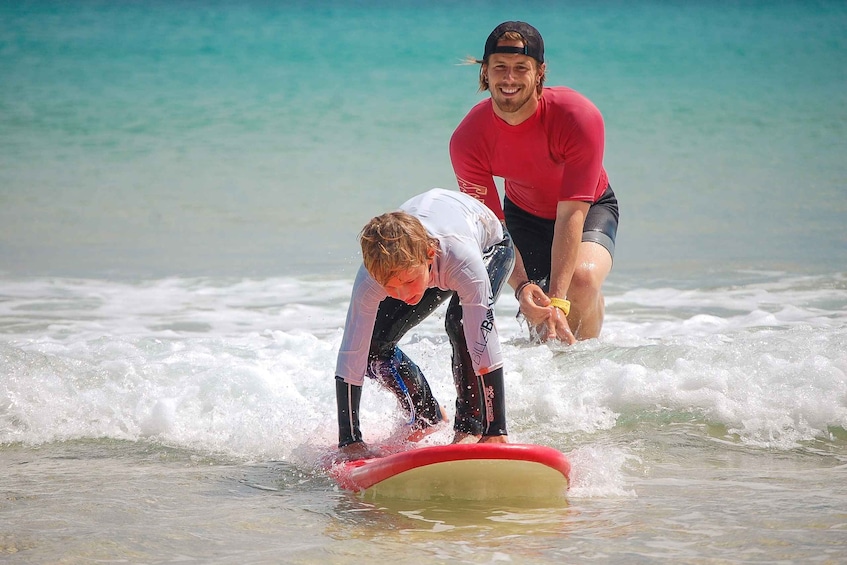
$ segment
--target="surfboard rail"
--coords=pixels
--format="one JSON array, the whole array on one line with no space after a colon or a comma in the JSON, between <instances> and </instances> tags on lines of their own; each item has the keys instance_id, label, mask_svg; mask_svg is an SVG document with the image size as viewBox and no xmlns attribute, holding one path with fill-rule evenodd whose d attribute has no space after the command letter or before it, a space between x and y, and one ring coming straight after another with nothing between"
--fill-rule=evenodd
<instances>
[{"instance_id":1,"label":"surfboard rail","mask_svg":"<svg viewBox=\"0 0 847 565\"><path fill-rule=\"evenodd\" d=\"M515 444L475 443L473 444L454 444L422 447L377 458L351 461L334 466L330 473L342 489L359 492L369 489L375 485L406 472L441 463L482 460L536 463L560 473L566 485L569 483L570 463L565 455L552 447L530 444Z\"/></svg>"}]
</instances>

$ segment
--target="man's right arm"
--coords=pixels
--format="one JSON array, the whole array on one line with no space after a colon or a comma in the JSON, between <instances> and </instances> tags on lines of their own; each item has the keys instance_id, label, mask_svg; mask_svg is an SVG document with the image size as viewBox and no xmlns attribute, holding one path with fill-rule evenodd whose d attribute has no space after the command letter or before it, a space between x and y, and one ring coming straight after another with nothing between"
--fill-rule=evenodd
<instances>
[{"instance_id":1,"label":"man's right arm","mask_svg":"<svg viewBox=\"0 0 847 565\"><path fill-rule=\"evenodd\" d=\"M501 199L492 175L490 163L486 162L485 153L481 144L481 135L463 121L456 130L451 138L449 148L451 161L457 181L460 190L482 202L502 221L504 217Z\"/></svg>"}]
</instances>

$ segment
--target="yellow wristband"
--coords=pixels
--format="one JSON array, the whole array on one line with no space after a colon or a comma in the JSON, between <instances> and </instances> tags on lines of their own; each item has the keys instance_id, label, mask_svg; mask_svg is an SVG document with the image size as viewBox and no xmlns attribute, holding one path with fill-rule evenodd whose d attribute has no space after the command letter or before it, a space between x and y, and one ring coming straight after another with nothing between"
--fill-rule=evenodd
<instances>
[{"instance_id":1,"label":"yellow wristband","mask_svg":"<svg viewBox=\"0 0 847 565\"><path fill-rule=\"evenodd\" d=\"M551 306L555 307L561 310L566 317L569 313L570 309L570 303L568 300L559 298L551 298L550 300Z\"/></svg>"}]
</instances>

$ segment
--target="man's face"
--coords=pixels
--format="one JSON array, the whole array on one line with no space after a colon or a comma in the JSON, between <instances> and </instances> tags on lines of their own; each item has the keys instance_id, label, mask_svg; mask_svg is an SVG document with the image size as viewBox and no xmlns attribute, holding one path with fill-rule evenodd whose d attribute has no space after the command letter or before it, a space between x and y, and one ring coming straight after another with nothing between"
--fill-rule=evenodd
<instances>
[{"instance_id":1,"label":"man's face","mask_svg":"<svg viewBox=\"0 0 847 565\"><path fill-rule=\"evenodd\" d=\"M521 54L492 53L489 57L485 70L492 99L497 108L504 114L515 114L528 113L527 118L535 109L536 89L540 77L534 58ZM516 41L500 40L497 46L506 46L523 47L523 41Z\"/></svg>"}]
</instances>

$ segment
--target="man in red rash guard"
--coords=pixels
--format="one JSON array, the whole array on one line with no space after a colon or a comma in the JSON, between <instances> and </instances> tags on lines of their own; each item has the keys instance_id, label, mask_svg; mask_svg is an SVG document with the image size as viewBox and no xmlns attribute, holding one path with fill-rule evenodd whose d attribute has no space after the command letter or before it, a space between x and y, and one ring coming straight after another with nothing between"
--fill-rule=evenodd
<instances>
[{"instance_id":1,"label":"man in red rash guard","mask_svg":"<svg viewBox=\"0 0 847 565\"><path fill-rule=\"evenodd\" d=\"M529 327L541 340L556 339L569 343L598 336L602 327L605 305L601 287L612 267L618 219L618 204L603 166L604 126L602 115L590 100L572 89L561 87L543 87L546 69L542 36L533 26L523 22L505 22L493 30L486 42L483 59L471 61L480 64L480 91L489 91L491 96L473 107L454 132L449 146L452 163L460 189L485 203L505 224L517 248L516 266L509 280ZM502 207L493 177L504 178L505 195Z\"/></svg>"}]
</instances>

